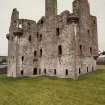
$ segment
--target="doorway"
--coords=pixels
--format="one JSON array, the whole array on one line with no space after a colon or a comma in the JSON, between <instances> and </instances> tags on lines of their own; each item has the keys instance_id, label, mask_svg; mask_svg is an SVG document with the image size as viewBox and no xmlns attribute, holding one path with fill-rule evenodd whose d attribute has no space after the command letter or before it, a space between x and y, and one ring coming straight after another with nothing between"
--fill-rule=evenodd
<instances>
[{"instance_id":1,"label":"doorway","mask_svg":"<svg viewBox=\"0 0 105 105\"><path fill-rule=\"evenodd\" d=\"M37 75L37 68L34 68L33 73L33 75Z\"/></svg>"}]
</instances>

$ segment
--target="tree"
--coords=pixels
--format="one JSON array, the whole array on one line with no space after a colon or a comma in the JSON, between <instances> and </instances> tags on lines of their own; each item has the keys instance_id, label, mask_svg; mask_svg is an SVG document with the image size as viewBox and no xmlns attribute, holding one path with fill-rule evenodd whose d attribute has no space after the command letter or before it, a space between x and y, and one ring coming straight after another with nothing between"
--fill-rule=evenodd
<instances>
[{"instance_id":1,"label":"tree","mask_svg":"<svg viewBox=\"0 0 105 105\"><path fill-rule=\"evenodd\" d=\"M98 55L100 55L98 56L105 55L105 51L101 52L100 50Z\"/></svg>"}]
</instances>

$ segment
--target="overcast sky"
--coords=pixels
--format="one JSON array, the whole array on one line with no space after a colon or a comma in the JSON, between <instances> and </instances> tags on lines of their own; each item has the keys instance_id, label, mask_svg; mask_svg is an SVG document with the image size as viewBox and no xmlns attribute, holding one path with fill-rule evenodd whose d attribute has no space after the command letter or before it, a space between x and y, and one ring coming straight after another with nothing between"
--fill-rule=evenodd
<instances>
[{"instance_id":1,"label":"overcast sky","mask_svg":"<svg viewBox=\"0 0 105 105\"><path fill-rule=\"evenodd\" d=\"M17 8L19 10L20 14L20 18L25 18L34 20L38 21L38 19L40 19L45 13L44 9L45 5L44 5L45 0L0 0L0 55L7 55L8 53L8 42L6 38L5 34L8 33L10 22L11 15L13 8ZM91 14L97 16L98 20L98 29L99 45L99 49L101 50L105 50L105 0L89 0L91 12ZM58 13L60 13L64 10L68 10L72 12L72 1L74 0L58 0Z\"/></svg>"}]
</instances>

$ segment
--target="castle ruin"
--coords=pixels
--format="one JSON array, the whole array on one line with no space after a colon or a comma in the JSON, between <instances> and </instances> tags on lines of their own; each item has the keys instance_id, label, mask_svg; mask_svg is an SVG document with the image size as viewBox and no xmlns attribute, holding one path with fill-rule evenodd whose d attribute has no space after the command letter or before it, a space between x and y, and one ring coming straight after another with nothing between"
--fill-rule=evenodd
<instances>
[{"instance_id":1,"label":"castle ruin","mask_svg":"<svg viewBox=\"0 0 105 105\"><path fill-rule=\"evenodd\" d=\"M91 15L88 0L74 0L72 6L73 4L73 12L71 13L67 10L58 15L57 12L57 0L45 0L45 16L44 16L37 22L33 20L21 19L19 17L19 13L17 9L13 9L12 15L11 18L11 22L9 30L9 34L7 34L8 44L8 76L16 77L31 76L35 75L38 76L46 75L47 76L54 76L62 78L70 78L77 79L79 76L87 73L96 70L96 59L98 55L98 44L97 25L97 21L96 17Z\"/></svg>"}]
</instances>

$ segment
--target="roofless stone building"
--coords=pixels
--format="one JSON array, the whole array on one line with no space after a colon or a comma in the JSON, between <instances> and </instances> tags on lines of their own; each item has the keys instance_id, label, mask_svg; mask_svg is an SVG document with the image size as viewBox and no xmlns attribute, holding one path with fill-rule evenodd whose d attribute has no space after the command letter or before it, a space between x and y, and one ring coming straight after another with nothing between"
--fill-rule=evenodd
<instances>
[{"instance_id":1,"label":"roofless stone building","mask_svg":"<svg viewBox=\"0 0 105 105\"><path fill-rule=\"evenodd\" d=\"M45 0L45 16L44 16L36 23L37 22L33 20L21 19L19 17L19 13L17 9L13 9L12 15L11 18L11 22L9 32L9 34L7 34L8 44L8 76L16 77L29 76L37 75L38 76L44 75L51 76L55 76L63 78L70 78L77 79L80 75L85 74L85 73L94 71L96 68L96 59L98 55L98 47L97 26L97 21L96 17L91 15L88 0L74 0L72 6L73 4L73 11L72 13L68 11L67 10L58 15L57 12L57 0Z\"/></svg>"}]
</instances>

